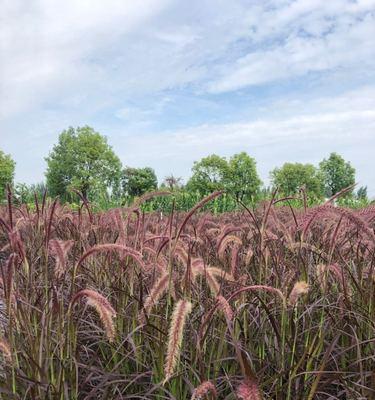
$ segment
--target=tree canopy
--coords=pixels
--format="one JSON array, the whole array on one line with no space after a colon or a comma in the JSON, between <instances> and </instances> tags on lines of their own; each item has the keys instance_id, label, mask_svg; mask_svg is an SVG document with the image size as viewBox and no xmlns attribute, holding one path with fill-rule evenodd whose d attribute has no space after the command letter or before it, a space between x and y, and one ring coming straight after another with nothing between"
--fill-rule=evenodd
<instances>
[{"instance_id":1,"label":"tree canopy","mask_svg":"<svg viewBox=\"0 0 375 400\"><path fill-rule=\"evenodd\" d=\"M13 183L15 168L15 163L13 159L12 159L10 155L6 154L1 150L0 151L0 200L3 200L5 198L6 190L7 185L13 186Z\"/></svg>"},{"instance_id":2,"label":"tree canopy","mask_svg":"<svg viewBox=\"0 0 375 400\"><path fill-rule=\"evenodd\" d=\"M311 164L293 163L286 163L280 168L276 168L270 173L272 184L276 187L278 187L281 193L287 196L291 196L297 194L301 188L305 189L308 195L318 198L322 197L324 188L322 176L319 170Z\"/></svg>"},{"instance_id":3,"label":"tree canopy","mask_svg":"<svg viewBox=\"0 0 375 400\"><path fill-rule=\"evenodd\" d=\"M85 197L89 197L95 193L118 190L121 174L121 163L119 159L108 144L106 138L88 126L75 128L71 127L61 133L59 137L58 144L54 146L46 160L48 165L46 174L47 182L47 187L51 196L59 196L63 199L67 199L68 191L72 188L79 190Z\"/></svg>"},{"instance_id":4,"label":"tree canopy","mask_svg":"<svg viewBox=\"0 0 375 400\"><path fill-rule=\"evenodd\" d=\"M255 196L259 192L261 183L256 168L256 161L245 152L241 152L241 153L233 155L228 162L228 167L225 174L224 186L237 200L242 200L243 198Z\"/></svg>"},{"instance_id":5,"label":"tree canopy","mask_svg":"<svg viewBox=\"0 0 375 400\"><path fill-rule=\"evenodd\" d=\"M156 175L153 169L149 167L141 168L136 168L126 167L122 173L121 182L122 186L123 194L130 196L140 196L145 193L157 189L158 184Z\"/></svg>"},{"instance_id":6,"label":"tree canopy","mask_svg":"<svg viewBox=\"0 0 375 400\"><path fill-rule=\"evenodd\" d=\"M224 180L227 174L228 166L226 159L215 154L213 154L194 162L192 169L192 175L186 186L187 190L194 192L199 192L203 196L207 195L217 190L220 190L225 188Z\"/></svg>"},{"instance_id":7,"label":"tree canopy","mask_svg":"<svg viewBox=\"0 0 375 400\"><path fill-rule=\"evenodd\" d=\"M346 188L355 183L355 169L351 166L350 162L345 161L343 157L336 153L331 153L328 159L324 159L319 165L323 175L324 181L325 190L325 194L329 197L334 195L343 189Z\"/></svg>"},{"instance_id":8,"label":"tree canopy","mask_svg":"<svg viewBox=\"0 0 375 400\"><path fill-rule=\"evenodd\" d=\"M193 174L186 186L187 190L199 192L203 196L213 192L214 191L223 189L234 196L238 200L247 197L255 196L259 191L261 183L257 173L255 160L246 153L242 152L232 156L228 161L223 157L214 154L201 159L199 162L195 162L192 170Z\"/></svg>"},{"instance_id":9,"label":"tree canopy","mask_svg":"<svg viewBox=\"0 0 375 400\"><path fill-rule=\"evenodd\" d=\"M15 201L19 203L28 203L33 201L35 192L38 197L42 197L46 187L50 196L59 196L62 201L73 201L78 199L72 192L72 188L80 191L84 197L99 204L110 201L114 204L124 204L123 200L140 196L158 188L158 181L154 170L150 167L136 168L128 166L123 169L120 160L109 145L106 138L89 126L75 128L71 127L61 132L57 143L45 159L47 163L46 183L31 185L23 183L13 184L15 164L11 157L0 150L0 201L4 199L7 185L11 185ZM159 188L167 189L185 198L200 198L218 190L224 190L230 196L224 196L234 204L240 200L252 203L261 199L270 198L273 187L278 187L280 195L291 196L298 194L303 188L312 204L323 200L324 196L330 197L355 183L355 168L338 153L331 153L327 159L323 159L316 168L313 164L292 163L288 162L270 172L271 184L269 188L262 187L262 183L257 172L256 161L244 151L227 158L213 154L194 162L191 176L186 185L182 183L182 178L171 175L165 177ZM360 202L364 204L369 201L367 194L367 186L362 186L355 194L353 190L345 194L344 200L348 203Z\"/></svg>"}]
</instances>

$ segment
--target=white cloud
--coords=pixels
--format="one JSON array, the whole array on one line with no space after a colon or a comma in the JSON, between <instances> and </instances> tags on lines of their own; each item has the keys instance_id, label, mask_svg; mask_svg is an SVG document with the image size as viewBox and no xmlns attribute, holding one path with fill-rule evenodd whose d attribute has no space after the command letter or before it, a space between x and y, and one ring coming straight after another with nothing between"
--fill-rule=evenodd
<instances>
[{"instance_id":1,"label":"white cloud","mask_svg":"<svg viewBox=\"0 0 375 400\"><path fill-rule=\"evenodd\" d=\"M331 151L340 151L357 165L361 179L371 185L375 177L362 154L374 148L375 70L375 0L255 0L250 2L243 0L194 0L187 2L172 0L79 0L38 0L31 2L19 0L3 0L0 22L0 139L2 148L13 154L17 162L17 180L33 182L42 179L44 167L43 158L56 140L59 132L67 126L89 124L106 135L126 164L153 166L161 176L173 171L186 177L193 161L211 152L228 155L235 151L246 150L257 157L264 180L269 169L285 160L316 161ZM323 76L321 82L313 79L315 75Z\"/></svg>"},{"instance_id":2,"label":"white cloud","mask_svg":"<svg viewBox=\"0 0 375 400\"><path fill-rule=\"evenodd\" d=\"M240 151L244 147L249 148L275 144L285 140L290 142L295 140L314 141L324 149L324 140L335 140L339 142L346 137L353 137L353 127L360 132L354 136L357 140L364 136L372 139L375 128L375 110L370 110L362 111L327 113L322 112L312 115L302 115L298 117L290 117L285 119L269 120L265 119L246 123L233 123L218 125L201 125L197 127L157 135L151 134L136 136L128 136L126 140L128 149L132 149L130 153L125 153L125 157L128 161L145 163L149 160L166 160L171 156L175 159L186 157L190 162L196 159L215 152L230 154L234 151Z\"/></svg>"},{"instance_id":3,"label":"white cloud","mask_svg":"<svg viewBox=\"0 0 375 400\"><path fill-rule=\"evenodd\" d=\"M5 117L34 108L46 101L69 95L80 90L87 94L102 88L103 80L108 79L107 70L111 63L109 59L106 67L95 61L95 54L104 52L122 35L129 34L144 25L167 5L167 0L122 1L112 0L104 2L100 0L86 1L58 1L42 0L28 3L10 0L3 5L0 29L1 89L0 116Z\"/></svg>"},{"instance_id":4,"label":"white cloud","mask_svg":"<svg viewBox=\"0 0 375 400\"><path fill-rule=\"evenodd\" d=\"M271 44L252 51L225 67L221 73L222 77L215 80L208 85L209 90L215 93L237 90L247 86L263 84L283 79L299 77L312 72L330 71L336 68L364 70L375 67L375 2L355 6L345 2L330 1L298 1L280 10L265 13L255 30L253 41L257 42L276 37L280 39L275 42L271 40ZM266 27L261 25L266 20ZM275 24L273 28L268 24Z\"/></svg>"},{"instance_id":5,"label":"white cloud","mask_svg":"<svg viewBox=\"0 0 375 400\"><path fill-rule=\"evenodd\" d=\"M139 166L150 165L155 168L160 178L171 172L187 178L190 174L192 162L213 153L229 156L236 152L246 151L256 158L263 180L267 181L270 170L286 161L318 163L332 151L340 152L357 167L359 184L368 184L371 195L375 195L375 187L372 182L372 171L367 166L375 145L375 87L353 91L336 97L324 97L305 102L295 101L269 104L262 117L252 121L221 124L206 124L176 131L156 134L131 135L115 139L114 146L123 149L121 156L127 164ZM279 109L276 115L272 113L272 109Z\"/></svg>"},{"instance_id":6,"label":"white cloud","mask_svg":"<svg viewBox=\"0 0 375 400\"><path fill-rule=\"evenodd\" d=\"M189 85L196 93L233 91L251 85L265 84L277 80L298 77L311 72L331 70L337 68L375 68L375 2L340 0L255 1L250 4L241 0L212 2L207 0L184 3L167 0L124 1L118 0L67 1L45 0L26 2L19 0L8 0L3 3L0 29L1 87L0 117L6 118L53 103L55 107L69 104L63 100L74 98L82 107L93 108L111 105L119 95L128 99L167 90L179 90Z\"/></svg>"}]
</instances>

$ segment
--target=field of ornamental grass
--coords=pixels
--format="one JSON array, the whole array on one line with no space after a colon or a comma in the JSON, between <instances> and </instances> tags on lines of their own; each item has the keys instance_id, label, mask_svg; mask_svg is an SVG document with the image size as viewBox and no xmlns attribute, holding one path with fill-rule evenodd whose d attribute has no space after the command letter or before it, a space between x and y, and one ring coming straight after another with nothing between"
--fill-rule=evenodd
<instances>
[{"instance_id":1,"label":"field of ornamental grass","mask_svg":"<svg viewBox=\"0 0 375 400\"><path fill-rule=\"evenodd\" d=\"M288 199L274 199L253 210L243 207L242 211L215 215L204 211L204 206L221 194L216 192L199 203L189 212L144 213L140 205L151 198L169 194L158 192L143 197L131 207L94 213L85 200L78 212L51 200L37 201L33 210L12 205L10 194L0 213L0 399L205 399L276 400L375 399L375 206L355 211L334 206L332 200L319 207L296 209L288 205Z\"/></svg>"}]
</instances>

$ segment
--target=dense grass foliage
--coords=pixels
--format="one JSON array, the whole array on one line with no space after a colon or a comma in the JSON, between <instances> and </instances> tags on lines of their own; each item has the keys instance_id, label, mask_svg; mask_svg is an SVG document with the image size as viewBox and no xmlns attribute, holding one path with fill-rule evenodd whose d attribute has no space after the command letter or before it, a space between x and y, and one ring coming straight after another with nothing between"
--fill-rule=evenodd
<instances>
[{"instance_id":1,"label":"dense grass foliage","mask_svg":"<svg viewBox=\"0 0 375 400\"><path fill-rule=\"evenodd\" d=\"M188 211L205 197L196 192L189 192L184 190L172 191L170 196L166 196L153 198L141 205L141 211L169 213L173 210L178 211ZM262 203L270 201L274 193L270 190L267 190L254 197L248 197L244 198L239 202L230 194L226 192L203 206L203 211L208 211L214 214L244 210L242 204L251 209L259 207ZM91 207L96 211L103 211L121 207L127 207L137 201L138 197L127 196L122 198L116 198L105 195L99 196L93 201L91 201ZM311 196L304 198L303 193L297 195L288 197L288 202L275 204L281 206L287 204L297 209L304 207L305 203L309 207L320 205L324 203L325 199L318 199ZM357 209L366 207L374 203L367 199L359 199L353 196L342 197L337 199L337 205L348 208ZM80 206L78 196L72 196L72 202L68 204L74 209L78 210ZM29 203L30 208L34 208L34 196ZM40 198L44 197L42 192Z\"/></svg>"},{"instance_id":2,"label":"dense grass foliage","mask_svg":"<svg viewBox=\"0 0 375 400\"><path fill-rule=\"evenodd\" d=\"M318 207L294 209L274 200L266 202L257 208L216 215L201 209L210 201L215 201L221 193L215 193L199 203L190 212L150 213L142 210L142 203L149 195L130 207L96 212L86 203L76 211L55 202L37 203L31 212L26 206L16 207L11 204L0 209L1 323L0 352L0 398L7 399L242 399L248 400L269 399L372 399L375 394L375 277L375 207L355 211L327 204Z\"/></svg>"}]
</instances>

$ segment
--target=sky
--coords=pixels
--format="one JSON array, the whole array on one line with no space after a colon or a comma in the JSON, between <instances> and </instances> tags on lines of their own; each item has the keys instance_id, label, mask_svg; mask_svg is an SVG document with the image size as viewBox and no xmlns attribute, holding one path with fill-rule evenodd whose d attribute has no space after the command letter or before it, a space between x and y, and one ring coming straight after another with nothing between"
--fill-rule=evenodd
<instances>
[{"instance_id":1,"label":"sky","mask_svg":"<svg viewBox=\"0 0 375 400\"><path fill-rule=\"evenodd\" d=\"M212 153L227 157L244 150L256 159L259 174L265 184L269 184L269 172L287 161L317 164L335 150L356 167L358 186L367 185L369 194L375 196L375 0L251 0L191 0L187 1L157 0L32 0L0 0L0 148L15 159L17 182L34 183L43 181L46 168L45 158L57 142L59 134L66 128L88 125L104 135L125 166L154 168L160 181L170 174L188 179L193 162Z\"/></svg>"}]
</instances>

